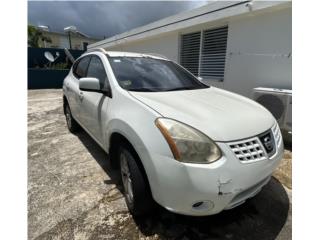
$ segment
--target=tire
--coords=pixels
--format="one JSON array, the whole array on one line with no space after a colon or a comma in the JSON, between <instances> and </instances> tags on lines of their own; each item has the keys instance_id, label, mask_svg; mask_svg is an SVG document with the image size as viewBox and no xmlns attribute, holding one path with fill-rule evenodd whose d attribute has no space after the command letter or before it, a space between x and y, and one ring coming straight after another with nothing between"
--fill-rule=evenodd
<instances>
[{"instance_id":1,"label":"tire","mask_svg":"<svg viewBox=\"0 0 320 240\"><path fill-rule=\"evenodd\" d=\"M67 126L70 132L73 133L77 133L75 132L79 131L80 127L78 123L76 122L71 113L70 106L69 108L69 104L66 104L65 107L65 111L64 111L66 119Z\"/></svg>"},{"instance_id":2,"label":"tire","mask_svg":"<svg viewBox=\"0 0 320 240\"><path fill-rule=\"evenodd\" d=\"M123 188L123 191L128 209L133 216L138 216L150 214L154 207L154 203L146 177L143 174L137 163L137 157L129 147L125 145L121 145L119 148L118 157Z\"/></svg>"}]
</instances>

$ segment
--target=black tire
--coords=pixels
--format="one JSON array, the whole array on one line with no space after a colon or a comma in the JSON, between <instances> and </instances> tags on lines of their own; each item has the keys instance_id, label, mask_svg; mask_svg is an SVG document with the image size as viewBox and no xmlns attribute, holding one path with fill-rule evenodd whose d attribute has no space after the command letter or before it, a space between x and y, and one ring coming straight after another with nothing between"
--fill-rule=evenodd
<instances>
[{"instance_id":1,"label":"black tire","mask_svg":"<svg viewBox=\"0 0 320 240\"><path fill-rule=\"evenodd\" d=\"M79 131L80 127L78 123L76 122L71 113L71 111L68 103L67 105L66 103L64 111L66 119L67 126L70 132L73 133L77 133L75 132Z\"/></svg>"},{"instance_id":2,"label":"black tire","mask_svg":"<svg viewBox=\"0 0 320 240\"><path fill-rule=\"evenodd\" d=\"M146 215L151 213L155 205L151 193L147 180L142 171L137 163L139 161L138 157L128 145L121 145L119 148L118 157L120 168L121 177L123 189L124 194L126 203L129 210L132 215L137 216ZM123 165L123 160L121 160L123 156L125 156L127 164L129 171L129 175L131 179L132 189L132 195L130 198L130 191L128 191L128 187L124 186L126 185L124 178Z\"/></svg>"}]
</instances>

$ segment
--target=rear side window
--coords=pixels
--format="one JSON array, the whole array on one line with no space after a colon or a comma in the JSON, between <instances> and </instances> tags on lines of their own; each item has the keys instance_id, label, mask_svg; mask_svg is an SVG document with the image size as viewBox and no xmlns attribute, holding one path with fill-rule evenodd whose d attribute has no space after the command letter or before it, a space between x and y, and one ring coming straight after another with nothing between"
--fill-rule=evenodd
<instances>
[{"instance_id":1,"label":"rear side window","mask_svg":"<svg viewBox=\"0 0 320 240\"><path fill-rule=\"evenodd\" d=\"M74 67L73 71L74 75L78 78L81 78L86 76L86 72L90 58L89 56L87 57L81 58L76 64Z\"/></svg>"},{"instance_id":2,"label":"rear side window","mask_svg":"<svg viewBox=\"0 0 320 240\"><path fill-rule=\"evenodd\" d=\"M87 77L93 77L99 79L100 83L100 87L105 90L108 85L108 81L106 72L103 64L99 57L95 56L92 56L87 72Z\"/></svg>"}]
</instances>

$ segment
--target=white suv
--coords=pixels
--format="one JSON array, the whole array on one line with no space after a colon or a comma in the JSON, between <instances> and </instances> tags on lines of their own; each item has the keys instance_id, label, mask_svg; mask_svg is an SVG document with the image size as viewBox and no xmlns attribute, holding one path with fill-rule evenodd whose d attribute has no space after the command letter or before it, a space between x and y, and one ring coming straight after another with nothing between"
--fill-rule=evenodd
<instances>
[{"instance_id":1,"label":"white suv","mask_svg":"<svg viewBox=\"0 0 320 240\"><path fill-rule=\"evenodd\" d=\"M277 122L268 110L257 103L245 97L223 90L205 85L181 66L165 58L144 54L120 52L107 52L102 49L96 49L82 55L75 63L63 83L64 103L64 110L69 130L74 133L80 125L109 155L113 167L120 166L125 199L131 213L135 215L144 214L151 211L154 201L171 211L182 214L199 216L216 214L225 209L230 209L241 204L247 199L257 194L267 182L283 156L283 141Z\"/></svg>"}]
</instances>

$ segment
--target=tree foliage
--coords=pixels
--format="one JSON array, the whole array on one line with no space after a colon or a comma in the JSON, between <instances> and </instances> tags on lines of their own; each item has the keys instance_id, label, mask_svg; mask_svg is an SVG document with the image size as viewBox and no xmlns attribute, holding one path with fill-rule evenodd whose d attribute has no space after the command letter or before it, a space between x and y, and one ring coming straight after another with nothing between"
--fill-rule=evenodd
<instances>
[{"instance_id":1,"label":"tree foliage","mask_svg":"<svg viewBox=\"0 0 320 240\"><path fill-rule=\"evenodd\" d=\"M53 41L48 37L43 35L42 30L41 32L38 28L34 27L36 26L28 25L28 46L33 47L39 48L40 46L40 41L45 41L50 43Z\"/></svg>"}]
</instances>

